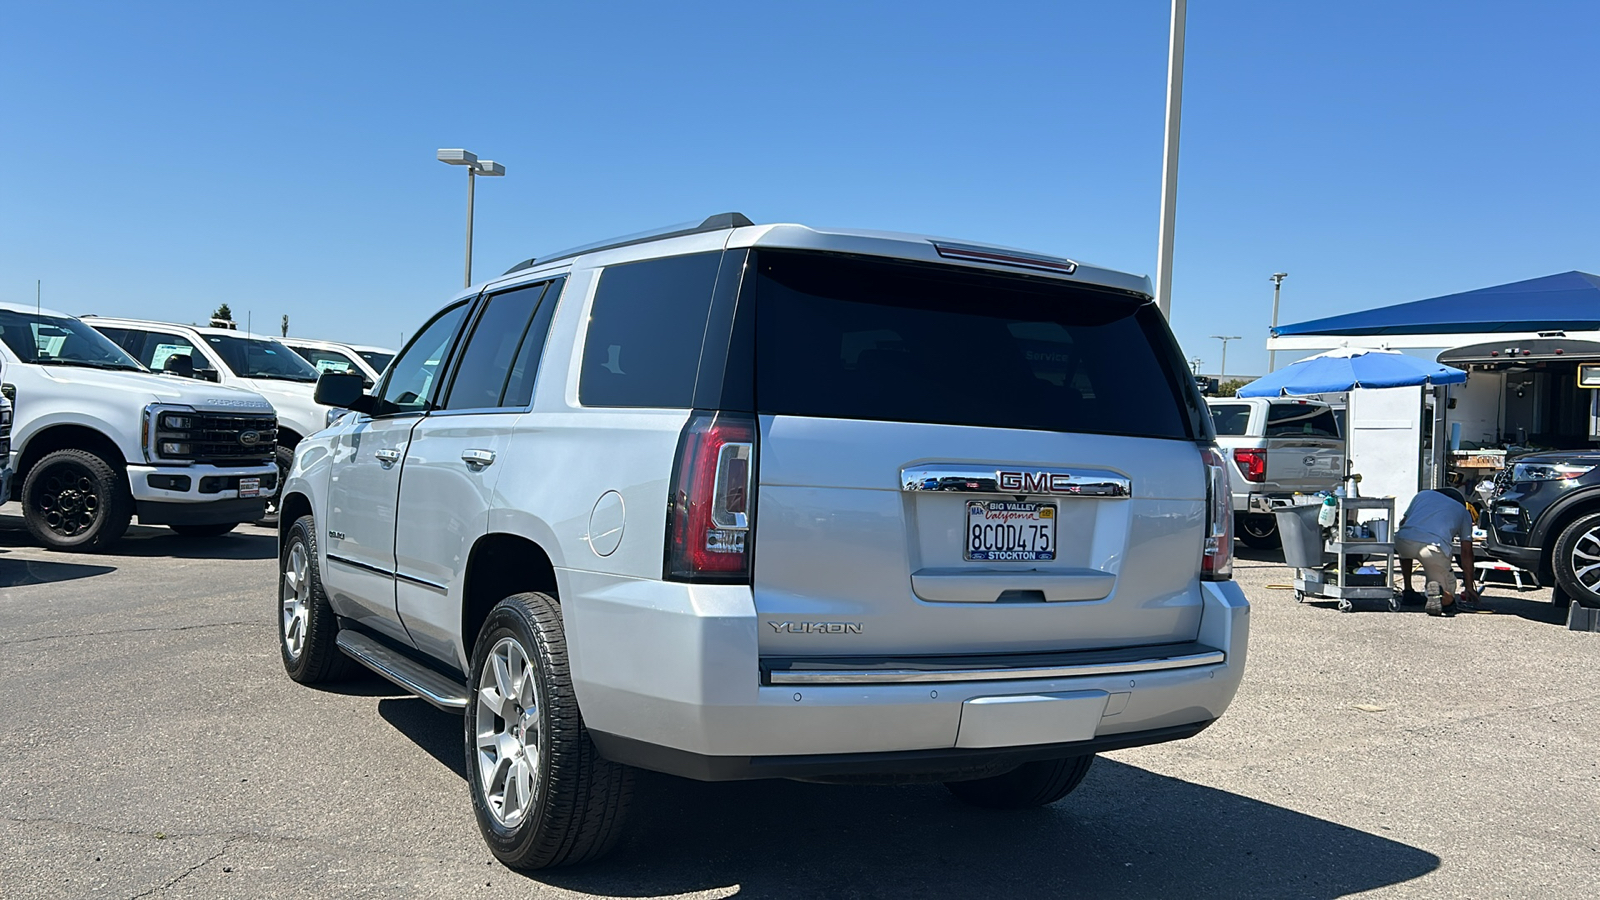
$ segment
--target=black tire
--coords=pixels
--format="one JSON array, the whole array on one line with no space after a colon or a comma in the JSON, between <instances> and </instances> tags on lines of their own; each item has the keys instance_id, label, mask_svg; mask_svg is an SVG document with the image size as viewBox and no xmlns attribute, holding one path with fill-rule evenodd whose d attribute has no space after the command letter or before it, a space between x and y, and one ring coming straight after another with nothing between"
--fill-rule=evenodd
<instances>
[{"instance_id":1,"label":"black tire","mask_svg":"<svg viewBox=\"0 0 1600 900\"><path fill-rule=\"evenodd\" d=\"M315 523L311 514L297 520L289 531L280 553L279 604L279 649L286 673L298 684L323 684L345 679L358 670L358 664L337 648L338 621L321 585L318 568ZM297 552L304 554L304 568L296 577L291 578L292 559L297 561ZM297 599L303 609L291 606Z\"/></svg>"},{"instance_id":2,"label":"black tire","mask_svg":"<svg viewBox=\"0 0 1600 900\"><path fill-rule=\"evenodd\" d=\"M49 453L32 466L23 484L22 500L25 525L36 540L52 550L79 552L105 552L126 533L133 513L133 500L122 472L91 451L64 449Z\"/></svg>"},{"instance_id":3,"label":"black tire","mask_svg":"<svg viewBox=\"0 0 1600 900\"><path fill-rule=\"evenodd\" d=\"M234 530L237 523L214 523L210 524L186 525L173 524L168 526L177 534L187 537L214 537L224 535Z\"/></svg>"},{"instance_id":4,"label":"black tire","mask_svg":"<svg viewBox=\"0 0 1600 900\"><path fill-rule=\"evenodd\" d=\"M1235 514L1235 534L1246 546L1256 549L1270 550L1281 547L1281 538L1274 514Z\"/></svg>"},{"instance_id":5,"label":"black tire","mask_svg":"<svg viewBox=\"0 0 1600 900\"><path fill-rule=\"evenodd\" d=\"M275 447L274 458L277 469L277 479L272 495L267 499L265 515L255 524L276 527L279 523L279 512L278 499L282 493L287 475L293 465L294 449L279 445Z\"/></svg>"},{"instance_id":6,"label":"black tire","mask_svg":"<svg viewBox=\"0 0 1600 900\"><path fill-rule=\"evenodd\" d=\"M970 805L994 809L1022 809L1048 805L1061 799L1078 787L1086 776L1095 758L1093 754L1025 763L1012 771L1001 775L968 781L946 782L945 787L959 799Z\"/></svg>"},{"instance_id":7,"label":"black tire","mask_svg":"<svg viewBox=\"0 0 1600 900\"><path fill-rule=\"evenodd\" d=\"M490 611L475 644L465 725L466 768L475 816L490 851L509 868L531 870L583 863L598 859L612 848L621 834L633 791L633 770L600 757L584 725L573 690L559 606L553 598L540 593L521 593L503 599ZM480 719L490 746L501 732L515 737L517 746L531 745L538 753L519 806L512 810L513 791L503 786L498 802L485 784L484 766L489 769L490 789L497 784L511 785L521 758L479 752ZM495 659L504 664L510 692L485 689L486 667L496 666ZM494 669L486 673L491 685L497 685ZM534 728L533 742L526 741L529 725ZM517 670L516 652L526 664Z\"/></svg>"},{"instance_id":8,"label":"black tire","mask_svg":"<svg viewBox=\"0 0 1600 900\"><path fill-rule=\"evenodd\" d=\"M1595 587L1585 586L1575 567L1575 554L1581 558L1593 557L1595 562L1589 565L1600 565L1600 513L1592 513L1576 519L1562 531L1554 546L1551 560L1558 589L1581 606L1589 608L1600 608L1600 581L1594 581Z\"/></svg>"}]
</instances>

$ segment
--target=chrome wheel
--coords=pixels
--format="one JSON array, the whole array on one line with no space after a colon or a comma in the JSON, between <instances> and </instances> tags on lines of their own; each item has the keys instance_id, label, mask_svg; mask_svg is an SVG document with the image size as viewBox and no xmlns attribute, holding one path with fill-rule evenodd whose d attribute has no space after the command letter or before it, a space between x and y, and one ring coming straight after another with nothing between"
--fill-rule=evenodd
<instances>
[{"instance_id":1,"label":"chrome wheel","mask_svg":"<svg viewBox=\"0 0 1600 900\"><path fill-rule=\"evenodd\" d=\"M296 540L290 548L283 567L281 593L282 637L286 655L290 661L297 660L304 649L310 612L310 560L305 543Z\"/></svg>"},{"instance_id":2,"label":"chrome wheel","mask_svg":"<svg viewBox=\"0 0 1600 900\"><path fill-rule=\"evenodd\" d=\"M86 467L70 462L58 462L43 474L34 490L32 502L41 515L44 525L52 532L63 537L76 537L84 534L93 526L102 506L92 475Z\"/></svg>"},{"instance_id":3,"label":"chrome wheel","mask_svg":"<svg viewBox=\"0 0 1600 900\"><path fill-rule=\"evenodd\" d=\"M512 636L499 640L488 653L478 679L475 739L478 771L485 807L500 825L513 828L521 823L533 806L533 792L540 766L540 727L535 668L521 644Z\"/></svg>"},{"instance_id":4,"label":"chrome wheel","mask_svg":"<svg viewBox=\"0 0 1600 900\"><path fill-rule=\"evenodd\" d=\"M1569 563L1573 577L1581 586L1593 593L1600 594L1600 526L1584 532L1573 544L1569 557Z\"/></svg>"}]
</instances>

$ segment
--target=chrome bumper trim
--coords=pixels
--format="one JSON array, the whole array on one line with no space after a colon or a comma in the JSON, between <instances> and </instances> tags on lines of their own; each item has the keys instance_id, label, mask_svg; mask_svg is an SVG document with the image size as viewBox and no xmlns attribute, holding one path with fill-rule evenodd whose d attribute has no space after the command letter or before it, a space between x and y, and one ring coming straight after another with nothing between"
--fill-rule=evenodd
<instances>
[{"instance_id":1,"label":"chrome bumper trim","mask_svg":"<svg viewBox=\"0 0 1600 900\"><path fill-rule=\"evenodd\" d=\"M1050 679L1142 673L1221 664L1227 659L1225 653L1214 650L1202 653L1124 661L1036 667L976 668L930 670L908 669L858 670L775 670L770 673L770 683L774 685L923 683Z\"/></svg>"}]
</instances>

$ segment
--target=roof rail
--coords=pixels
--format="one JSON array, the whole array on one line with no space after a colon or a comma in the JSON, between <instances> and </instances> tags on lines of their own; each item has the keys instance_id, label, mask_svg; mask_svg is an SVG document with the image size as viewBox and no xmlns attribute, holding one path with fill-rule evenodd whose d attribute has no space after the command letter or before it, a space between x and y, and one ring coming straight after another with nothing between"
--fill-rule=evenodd
<instances>
[{"instance_id":1,"label":"roof rail","mask_svg":"<svg viewBox=\"0 0 1600 900\"><path fill-rule=\"evenodd\" d=\"M543 264L584 254L687 235L711 232L754 225L752 220L739 212L728 212L709 216L698 224L686 223L571 248L543 258L529 258L509 268L503 275L508 275L531 268L537 263Z\"/></svg>"}]
</instances>

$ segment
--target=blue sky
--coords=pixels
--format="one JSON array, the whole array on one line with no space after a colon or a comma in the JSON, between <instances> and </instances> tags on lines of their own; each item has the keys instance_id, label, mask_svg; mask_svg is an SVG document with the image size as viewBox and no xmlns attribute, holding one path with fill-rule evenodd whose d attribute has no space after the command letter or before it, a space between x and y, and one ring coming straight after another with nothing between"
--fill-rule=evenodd
<instances>
[{"instance_id":1,"label":"blue sky","mask_svg":"<svg viewBox=\"0 0 1600 900\"><path fill-rule=\"evenodd\" d=\"M266 332L287 312L293 334L394 345L461 284L465 176L433 159L436 148L462 146L506 164L509 177L479 182L476 274L482 278L532 254L733 209L759 220L928 232L1044 250L1139 273L1155 270L1168 11L1167 2L842 3L308 3L6 3L0 17L0 299L30 303L41 278L45 305L67 311L199 321L221 300ZM1216 370L1219 333L1249 336L1229 346L1230 371L1264 372L1272 271L1286 271L1283 321L1288 322L1569 270L1600 271L1600 130L1592 55L1600 3L1280 2L1195 2L1190 9L1172 323L1186 351Z\"/></svg>"}]
</instances>

